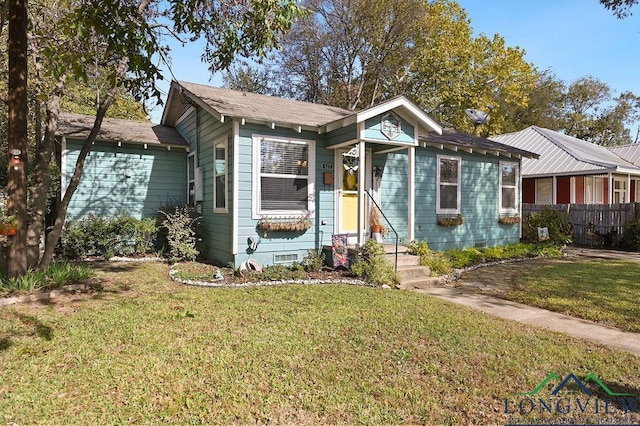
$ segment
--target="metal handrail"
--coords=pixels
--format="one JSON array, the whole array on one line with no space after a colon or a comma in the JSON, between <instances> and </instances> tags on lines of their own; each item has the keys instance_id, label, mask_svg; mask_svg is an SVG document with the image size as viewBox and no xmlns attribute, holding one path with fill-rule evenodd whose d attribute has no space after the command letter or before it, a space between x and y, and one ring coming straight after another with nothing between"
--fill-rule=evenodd
<instances>
[{"instance_id":1,"label":"metal handrail","mask_svg":"<svg viewBox=\"0 0 640 426\"><path fill-rule=\"evenodd\" d=\"M398 265L398 256L399 236L397 232L388 219L381 208L370 193L369 190L365 190L365 192L368 196L371 201L381 214L384 219L388 225L390 229L395 235L395 258L394 269L397 273Z\"/></svg>"}]
</instances>

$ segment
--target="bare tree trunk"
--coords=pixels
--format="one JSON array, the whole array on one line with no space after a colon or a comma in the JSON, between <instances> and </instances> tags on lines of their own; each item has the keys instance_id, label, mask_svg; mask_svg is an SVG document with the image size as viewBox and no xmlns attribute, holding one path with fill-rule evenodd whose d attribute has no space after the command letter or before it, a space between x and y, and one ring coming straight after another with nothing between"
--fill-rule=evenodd
<instances>
[{"instance_id":1,"label":"bare tree trunk","mask_svg":"<svg viewBox=\"0 0 640 426\"><path fill-rule=\"evenodd\" d=\"M29 268L37 266L40 256L39 244L41 239L44 234L44 222L47 206L49 189L51 184L51 177L49 169L55 145L55 137L60 109L61 101L64 91L64 83L60 82L49 97L46 108L46 121L44 138L39 138L34 159L34 182L31 190L32 198L31 219L29 226L27 238L28 260L28 264Z\"/></svg>"},{"instance_id":2,"label":"bare tree trunk","mask_svg":"<svg viewBox=\"0 0 640 426\"><path fill-rule=\"evenodd\" d=\"M45 270L49 267L52 262L55 248L61 236L64 223L66 219L66 213L73 194L77 188L83 171L85 161L98 134L103 120L109 107L113 102L118 91L117 86L109 91L97 109L94 124L90 133L85 141L77 159L73 175L65 191L57 212L55 222L53 228L49 233L46 240L45 249L40 263L39 268Z\"/></svg>"},{"instance_id":3,"label":"bare tree trunk","mask_svg":"<svg viewBox=\"0 0 640 426\"><path fill-rule=\"evenodd\" d=\"M9 0L9 30L8 53L9 59L8 94L8 129L7 133L9 150L8 159L7 187L8 191L7 210L15 216L18 229L8 250L7 263L7 276L14 277L26 273L27 269L26 238L28 218L27 205L27 169L28 165L27 146L27 114L28 110L27 97L27 27L28 23L27 0ZM11 162L14 154L19 155L22 164L14 165Z\"/></svg>"}]
</instances>

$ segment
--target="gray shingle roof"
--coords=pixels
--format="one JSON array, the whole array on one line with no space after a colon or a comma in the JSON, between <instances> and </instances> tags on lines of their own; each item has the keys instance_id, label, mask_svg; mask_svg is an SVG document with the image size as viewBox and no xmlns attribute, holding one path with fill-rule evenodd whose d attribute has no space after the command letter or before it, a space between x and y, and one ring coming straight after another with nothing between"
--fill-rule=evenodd
<instances>
[{"instance_id":1,"label":"gray shingle roof","mask_svg":"<svg viewBox=\"0 0 640 426\"><path fill-rule=\"evenodd\" d=\"M180 81L178 84L193 95L203 101L207 106L223 116L242 118L252 121L269 123L271 122L292 127L297 125L314 128L354 114L354 111L335 107L245 92Z\"/></svg>"},{"instance_id":2,"label":"gray shingle roof","mask_svg":"<svg viewBox=\"0 0 640 426\"><path fill-rule=\"evenodd\" d=\"M492 136L491 139L495 141L539 154L539 160L523 159L522 168L523 176L541 176L587 174L617 172L640 174L640 168L634 166L606 148L569 136L547 129L532 126L521 131L502 135Z\"/></svg>"},{"instance_id":3,"label":"gray shingle roof","mask_svg":"<svg viewBox=\"0 0 640 426\"><path fill-rule=\"evenodd\" d=\"M97 139L101 141L133 143L166 146L164 145L187 147L188 145L182 136L173 128L159 125L148 122L121 119L105 118L103 122ZM70 113L61 113L59 121L57 135L72 138L83 139L87 138L94 124L95 117L85 115Z\"/></svg>"},{"instance_id":4,"label":"gray shingle roof","mask_svg":"<svg viewBox=\"0 0 640 426\"><path fill-rule=\"evenodd\" d=\"M426 143L430 145L436 144L440 144L459 147L478 151L483 151L510 154L524 157L537 158L537 154L526 150L501 143L485 138L472 135L454 130L450 128L444 128L441 135L434 134L424 135L420 135L420 142Z\"/></svg>"}]
</instances>

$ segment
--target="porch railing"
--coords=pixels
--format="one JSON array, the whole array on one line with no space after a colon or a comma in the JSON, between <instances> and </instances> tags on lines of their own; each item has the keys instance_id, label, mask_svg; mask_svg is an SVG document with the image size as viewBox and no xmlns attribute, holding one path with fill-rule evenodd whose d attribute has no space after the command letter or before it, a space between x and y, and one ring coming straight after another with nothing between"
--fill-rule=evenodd
<instances>
[{"instance_id":1,"label":"porch railing","mask_svg":"<svg viewBox=\"0 0 640 426\"><path fill-rule=\"evenodd\" d=\"M370 200L373 204L378 210L381 214L383 218L386 222L389 228L395 235L395 254L394 269L397 273L398 265L398 254L399 240L399 236L397 232L388 219L381 208L375 200L369 191L370 190L365 190L365 192L368 196Z\"/></svg>"}]
</instances>

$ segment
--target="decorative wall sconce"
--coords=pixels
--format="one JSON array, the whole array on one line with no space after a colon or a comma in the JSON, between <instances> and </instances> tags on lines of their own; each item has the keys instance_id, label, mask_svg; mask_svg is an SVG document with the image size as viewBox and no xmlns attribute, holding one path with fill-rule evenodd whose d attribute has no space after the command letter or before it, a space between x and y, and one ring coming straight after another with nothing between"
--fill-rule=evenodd
<instances>
[{"instance_id":1,"label":"decorative wall sconce","mask_svg":"<svg viewBox=\"0 0 640 426\"><path fill-rule=\"evenodd\" d=\"M14 157L10 160L14 170L18 170L21 164L21 158L20 160L21 150L17 149L11 149L10 154Z\"/></svg>"},{"instance_id":2,"label":"decorative wall sconce","mask_svg":"<svg viewBox=\"0 0 640 426\"><path fill-rule=\"evenodd\" d=\"M381 178L383 174L383 169L379 166L374 166L373 169L373 173L374 177L379 178Z\"/></svg>"}]
</instances>

